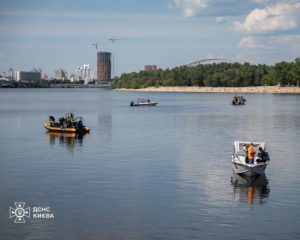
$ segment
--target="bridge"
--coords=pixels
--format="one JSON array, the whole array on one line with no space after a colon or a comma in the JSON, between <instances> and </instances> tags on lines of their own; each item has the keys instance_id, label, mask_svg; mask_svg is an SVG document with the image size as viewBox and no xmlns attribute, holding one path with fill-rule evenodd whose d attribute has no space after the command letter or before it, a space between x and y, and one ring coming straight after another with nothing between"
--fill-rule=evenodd
<instances>
[{"instance_id":1,"label":"bridge","mask_svg":"<svg viewBox=\"0 0 300 240\"><path fill-rule=\"evenodd\" d=\"M185 66L195 66L200 64L204 62L213 61L223 61L221 60L229 61L227 60L231 61L236 62L243 64L246 62L238 60L237 60L230 58L210 58L208 59L204 59L193 61L182 65Z\"/></svg>"}]
</instances>

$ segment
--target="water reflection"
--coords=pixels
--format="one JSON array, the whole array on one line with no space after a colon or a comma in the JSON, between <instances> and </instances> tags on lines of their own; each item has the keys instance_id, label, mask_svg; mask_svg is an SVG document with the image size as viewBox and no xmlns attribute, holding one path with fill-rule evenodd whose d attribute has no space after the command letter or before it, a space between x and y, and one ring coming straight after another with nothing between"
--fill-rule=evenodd
<instances>
[{"instance_id":1,"label":"water reflection","mask_svg":"<svg viewBox=\"0 0 300 240\"><path fill-rule=\"evenodd\" d=\"M83 144L83 139L89 135L89 133L80 134L72 133L68 133L50 132L45 132L45 139L49 139L50 146L53 145L54 145L58 142L60 146L66 146L69 150L71 153L75 146L82 146Z\"/></svg>"},{"instance_id":2,"label":"water reflection","mask_svg":"<svg viewBox=\"0 0 300 240\"><path fill-rule=\"evenodd\" d=\"M248 176L244 176L236 174L233 171L231 179L231 184L232 184L235 196L235 200L246 203L251 204L262 204L266 203L265 198L269 197L270 188L268 185L269 182L265 174L260 175L252 177Z\"/></svg>"}]
</instances>

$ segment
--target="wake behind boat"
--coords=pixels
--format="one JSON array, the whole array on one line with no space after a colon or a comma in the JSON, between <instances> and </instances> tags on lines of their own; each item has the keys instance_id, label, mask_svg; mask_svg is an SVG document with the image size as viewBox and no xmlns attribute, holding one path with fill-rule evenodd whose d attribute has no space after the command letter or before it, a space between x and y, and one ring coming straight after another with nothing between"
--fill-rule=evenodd
<instances>
[{"instance_id":1,"label":"wake behind boat","mask_svg":"<svg viewBox=\"0 0 300 240\"><path fill-rule=\"evenodd\" d=\"M269 157L268 152L265 152L266 148L266 144L263 142L253 142L252 146L256 152L259 152L257 157L254 157L254 163L250 164L247 162L248 158L247 159L246 152L239 148L244 146L244 150L246 146L249 142L234 141L234 152L231 159L233 166L234 172L238 174L243 174L248 176L252 176L264 174L266 168L269 163L270 158ZM262 151L258 149L262 149L264 151Z\"/></svg>"},{"instance_id":2,"label":"wake behind boat","mask_svg":"<svg viewBox=\"0 0 300 240\"><path fill-rule=\"evenodd\" d=\"M130 106L154 106L158 104L158 102L151 101L148 99L140 99L138 98L136 102L130 102Z\"/></svg>"}]
</instances>

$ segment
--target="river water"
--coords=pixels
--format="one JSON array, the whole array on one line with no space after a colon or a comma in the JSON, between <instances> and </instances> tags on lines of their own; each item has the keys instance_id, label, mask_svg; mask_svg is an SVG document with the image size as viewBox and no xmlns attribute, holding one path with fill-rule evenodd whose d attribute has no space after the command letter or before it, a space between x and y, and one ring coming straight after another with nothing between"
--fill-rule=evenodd
<instances>
[{"instance_id":1,"label":"river water","mask_svg":"<svg viewBox=\"0 0 300 240\"><path fill-rule=\"evenodd\" d=\"M0 89L0 140L0 239L186 239L190 238L211 239L300 239L300 187L299 141L300 129L300 95L244 94L247 101L245 106L230 106L232 94L200 93L123 92L100 89ZM266 170L266 175L250 182L233 174L230 159L233 149L233 142L237 140L266 142L271 161ZM48 116L53 115L57 120L72 110L76 117L81 116L91 131L89 135L79 136L48 133L43 125L48 122ZM15 202L24 202L23 210L29 207L30 218L23 216L25 223L14 223L16 217L9 211L16 209ZM130 107L129 102L139 97L159 101L156 107Z\"/></svg>"}]
</instances>

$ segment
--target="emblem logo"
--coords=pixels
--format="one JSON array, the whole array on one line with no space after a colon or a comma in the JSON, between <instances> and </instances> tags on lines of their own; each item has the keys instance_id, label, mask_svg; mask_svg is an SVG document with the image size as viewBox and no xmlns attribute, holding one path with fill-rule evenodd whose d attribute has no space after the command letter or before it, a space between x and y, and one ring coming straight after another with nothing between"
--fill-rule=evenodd
<instances>
[{"instance_id":1,"label":"emblem logo","mask_svg":"<svg viewBox=\"0 0 300 240\"><path fill-rule=\"evenodd\" d=\"M9 218L16 217L14 222L17 223L25 223L24 217L30 218L30 207L29 207L25 209L24 210L25 202L15 202L16 209L10 207L9 210Z\"/></svg>"}]
</instances>

